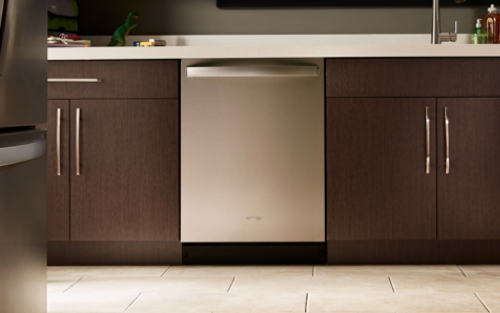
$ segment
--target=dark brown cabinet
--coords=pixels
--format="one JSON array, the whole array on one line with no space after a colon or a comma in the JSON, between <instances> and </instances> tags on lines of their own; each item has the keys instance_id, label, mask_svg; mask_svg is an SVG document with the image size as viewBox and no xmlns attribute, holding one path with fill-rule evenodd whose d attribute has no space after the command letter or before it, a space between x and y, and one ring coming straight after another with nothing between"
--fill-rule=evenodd
<instances>
[{"instance_id":1,"label":"dark brown cabinet","mask_svg":"<svg viewBox=\"0 0 500 313\"><path fill-rule=\"evenodd\" d=\"M448 240L471 240L500 239L500 98L447 98L438 100L437 109L438 129L437 133L438 151L438 187L437 191L438 199L438 238ZM449 142L446 139L445 107L447 111L449 125ZM449 173L446 173L446 150L449 150Z\"/></svg>"},{"instance_id":2,"label":"dark brown cabinet","mask_svg":"<svg viewBox=\"0 0 500 313\"><path fill-rule=\"evenodd\" d=\"M69 143L70 108L68 100L48 100L47 133L47 239L50 241L68 241L70 237L69 216L69 196L70 180L69 163L70 159L69 154Z\"/></svg>"},{"instance_id":3,"label":"dark brown cabinet","mask_svg":"<svg viewBox=\"0 0 500 313\"><path fill-rule=\"evenodd\" d=\"M178 121L179 105L178 100L73 100L71 104L71 131L73 155L71 165L71 240L80 241L146 241L179 240L179 132ZM76 110L80 110L80 123L76 121ZM79 153L74 149L79 143ZM77 158L81 169L77 170Z\"/></svg>"},{"instance_id":4,"label":"dark brown cabinet","mask_svg":"<svg viewBox=\"0 0 500 313\"><path fill-rule=\"evenodd\" d=\"M420 98L330 98L327 102L327 190L327 240L423 240L436 238L436 176L435 165L436 161L435 122L435 99ZM430 157L429 171L427 174L427 147L429 147ZM429 124L429 139L427 135L427 113L431 122Z\"/></svg>"},{"instance_id":5,"label":"dark brown cabinet","mask_svg":"<svg viewBox=\"0 0 500 313\"><path fill-rule=\"evenodd\" d=\"M326 83L327 215L327 261L332 264L395 263L500 263L500 97L500 91L497 74L500 67L500 58L383 58L377 59L331 59L326 61ZM425 113L427 106L429 110L430 129L428 140ZM427 145L429 141L430 171L426 173ZM445 114L449 120L447 133ZM449 156L449 173L446 163Z\"/></svg>"},{"instance_id":6,"label":"dark brown cabinet","mask_svg":"<svg viewBox=\"0 0 500 313\"><path fill-rule=\"evenodd\" d=\"M48 61L48 79L57 81L48 83L48 99L142 99L179 98L179 60L123 60L121 61ZM82 82L81 79L90 81ZM68 83L68 79L73 81ZM91 82L93 80L99 82Z\"/></svg>"},{"instance_id":7,"label":"dark brown cabinet","mask_svg":"<svg viewBox=\"0 0 500 313\"><path fill-rule=\"evenodd\" d=\"M327 263L500 263L500 104L497 72L500 67L499 58L387 58L383 59L332 59L326 61L326 211ZM99 79L99 83L75 82L49 83L47 147L48 167L48 263L52 265L181 264L182 245L179 240L179 61L149 61L87 61L49 62L49 78L74 79ZM446 129L445 108L449 122ZM445 161L449 155L449 172Z\"/></svg>"},{"instance_id":8,"label":"dark brown cabinet","mask_svg":"<svg viewBox=\"0 0 500 313\"><path fill-rule=\"evenodd\" d=\"M58 82L49 82L47 154L48 152L48 265L91 265L180 264L182 249L179 236L179 92L178 76L179 62L175 60L154 61L88 61L48 62L49 78Z\"/></svg>"}]
</instances>

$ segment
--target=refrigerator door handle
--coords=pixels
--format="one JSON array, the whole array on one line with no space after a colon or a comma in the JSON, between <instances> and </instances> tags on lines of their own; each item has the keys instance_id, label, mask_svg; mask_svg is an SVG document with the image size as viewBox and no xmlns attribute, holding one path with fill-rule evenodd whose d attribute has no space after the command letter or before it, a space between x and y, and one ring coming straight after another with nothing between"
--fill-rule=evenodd
<instances>
[{"instance_id":1,"label":"refrigerator door handle","mask_svg":"<svg viewBox=\"0 0 500 313\"><path fill-rule=\"evenodd\" d=\"M4 166L11 165L28 161L40 157L46 153L46 138L41 140L37 140L26 144L16 146L12 146L0 148L0 166Z\"/></svg>"},{"instance_id":2,"label":"refrigerator door handle","mask_svg":"<svg viewBox=\"0 0 500 313\"><path fill-rule=\"evenodd\" d=\"M0 0L0 34L2 30L3 17L3 13L5 6L5 0Z\"/></svg>"},{"instance_id":3,"label":"refrigerator door handle","mask_svg":"<svg viewBox=\"0 0 500 313\"><path fill-rule=\"evenodd\" d=\"M3 34L4 30L3 28L4 26L3 24L4 12L6 8L6 0L0 0L0 34ZM1 56L0 65L0 79L3 75L3 66L5 61L6 53L3 48L3 39L5 38L1 38L0 47L0 58Z\"/></svg>"}]
</instances>

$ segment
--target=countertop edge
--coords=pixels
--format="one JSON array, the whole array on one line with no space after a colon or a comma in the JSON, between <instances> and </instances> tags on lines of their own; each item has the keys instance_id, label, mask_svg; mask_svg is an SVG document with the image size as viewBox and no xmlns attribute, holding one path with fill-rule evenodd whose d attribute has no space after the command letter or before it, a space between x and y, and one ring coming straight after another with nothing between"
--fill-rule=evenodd
<instances>
[{"instance_id":1,"label":"countertop edge","mask_svg":"<svg viewBox=\"0 0 500 313\"><path fill-rule=\"evenodd\" d=\"M400 57L500 57L500 45L472 45L468 44L440 45L372 45L320 45L298 46L178 46L145 48L131 47L101 47L79 48L48 48L48 60L123 60L146 59L196 59L267 58L371 58Z\"/></svg>"}]
</instances>

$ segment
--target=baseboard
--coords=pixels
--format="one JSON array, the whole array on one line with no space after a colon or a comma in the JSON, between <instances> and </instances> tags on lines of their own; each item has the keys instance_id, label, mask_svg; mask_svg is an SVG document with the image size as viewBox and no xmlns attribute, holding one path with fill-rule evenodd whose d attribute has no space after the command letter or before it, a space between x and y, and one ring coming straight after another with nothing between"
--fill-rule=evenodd
<instances>
[{"instance_id":1,"label":"baseboard","mask_svg":"<svg viewBox=\"0 0 500 313\"><path fill-rule=\"evenodd\" d=\"M191 264L320 264L324 263L331 264L500 264L500 241L496 240L464 241L443 241L439 240L417 241L329 241L325 244L182 244L178 241L144 242L139 241L129 242L115 242L79 241L75 242L49 241L47 245L47 257L48 265L56 266L101 265L168 265Z\"/></svg>"},{"instance_id":2,"label":"baseboard","mask_svg":"<svg viewBox=\"0 0 500 313\"><path fill-rule=\"evenodd\" d=\"M49 266L64 265L123 265L173 265L182 264L182 244L178 241L135 241L131 242L127 241L49 241L47 244L47 262Z\"/></svg>"},{"instance_id":3,"label":"baseboard","mask_svg":"<svg viewBox=\"0 0 500 313\"><path fill-rule=\"evenodd\" d=\"M183 244L183 264L245 264L249 265L256 264L322 264L326 262L325 243L225 243L193 244Z\"/></svg>"},{"instance_id":4,"label":"baseboard","mask_svg":"<svg viewBox=\"0 0 500 313\"><path fill-rule=\"evenodd\" d=\"M379 240L362 241L327 241L327 263L330 264L493 264L500 263L500 241L483 240L459 241L430 240L422 241L389 241Z\"/></svg>"}]
</instances>

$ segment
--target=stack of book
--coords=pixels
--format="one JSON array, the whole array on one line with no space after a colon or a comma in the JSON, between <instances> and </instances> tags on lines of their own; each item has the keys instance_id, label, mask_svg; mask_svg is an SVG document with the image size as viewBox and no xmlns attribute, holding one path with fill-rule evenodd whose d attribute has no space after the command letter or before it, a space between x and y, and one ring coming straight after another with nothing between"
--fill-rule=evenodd
<instances>
[{"instance_id":1,"label":"stack of book","mask_svg":"<svg viewBox=\"0 0 500 313\"><path fill-rule=\"evenodd\" d=\"M80 36L73 36L62 34L58 37L50 36L47 37L47 46L50 47L88 47L92 44L90 40L82 40Z\"/></svg>"}]
</instances>

